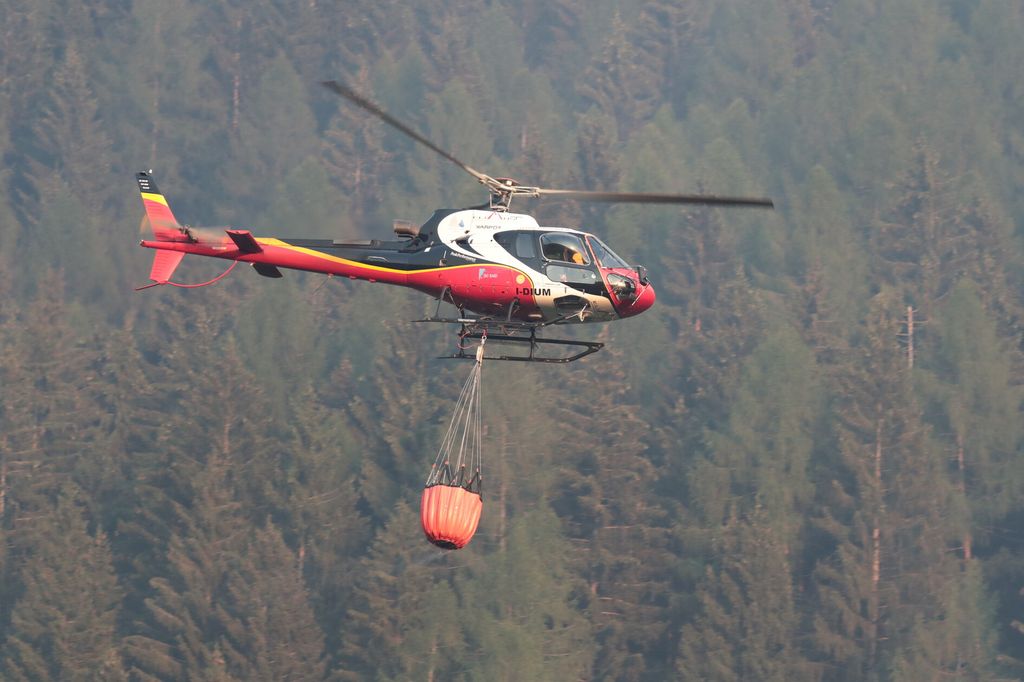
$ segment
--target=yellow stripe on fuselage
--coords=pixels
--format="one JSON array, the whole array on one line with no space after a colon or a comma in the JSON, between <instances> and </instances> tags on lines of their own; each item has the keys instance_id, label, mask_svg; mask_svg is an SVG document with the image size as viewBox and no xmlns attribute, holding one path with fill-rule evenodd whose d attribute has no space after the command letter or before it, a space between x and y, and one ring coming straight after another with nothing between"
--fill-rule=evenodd
<instances>
[{"instance_id":1,"label":"yellow stripe on fuselage","mask_svg":"<svg viewBox=\"0 0 1024 682\"><path fill-rule=\"evenodd\" d=\"M280 247L340 264L369 270L410 275L414 274L434 272L459 268L500 267L507 268L523 275L532 283L532 279L524 272L511 266L493 263L456 265L410 270L391 268L367 264L327 254L317 250L296 246L276 238L256 238L257 244Z\"/></svg>"},{"instance_id":2,"label":"yellow stripe on fuselage","mask_svg":"<svg viewBox=\"0 0 1024 682\"><path fill-rule=\"evenodd\" d=\"M141 195L144 200L150 200L163 205L168 206L167 202L163 195L151 193L142 192Z\"/></svg>"}]
</instances>

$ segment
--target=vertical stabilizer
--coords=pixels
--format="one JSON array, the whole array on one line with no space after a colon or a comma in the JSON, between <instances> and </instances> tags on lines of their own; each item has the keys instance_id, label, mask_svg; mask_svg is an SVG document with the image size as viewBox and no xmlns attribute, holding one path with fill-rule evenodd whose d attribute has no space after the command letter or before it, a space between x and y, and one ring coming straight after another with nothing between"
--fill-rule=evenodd
<instances>
[{"instance_id":1,"label":"vertical stabilizer","mask_svg":"<svg viewBox=\"0 0 1024 682\"><path fill-rule=\"evenodd\" d=\"M144 207L156 239L163 241L181 241L183 237L183 230L170 209L165 198L159 191L154 180L149 172L138 172L136 177Z\"/></svg>"}]
</instances>

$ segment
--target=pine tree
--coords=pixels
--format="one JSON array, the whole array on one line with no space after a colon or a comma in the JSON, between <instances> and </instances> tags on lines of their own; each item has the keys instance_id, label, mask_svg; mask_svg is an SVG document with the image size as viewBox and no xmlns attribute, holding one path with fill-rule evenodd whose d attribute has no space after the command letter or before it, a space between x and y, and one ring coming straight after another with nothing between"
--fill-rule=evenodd
<instances>
[{"instance_id":1,"label":"pine tree","mask_svg":"<svg viewBox=\"0 0 1024 682\"><path fill-rule=\"evenodd\" d=\"M631 76L637 58L636 49L632 46L627 25L617 13L612 20L610 33L602 50L600 59L588 69L587 77L580 81L578 87L580 96L591 103L601 112L615 119L620 137L652 111L651 99L655 98L657 85L650 76L633 80Z\"/></svg>"},{"instance_id":2,"label":"pine tree","mask_svg":"<svg viewBox=\"0 0 1024 682\"><path fill-rule=\"evenodd\" d=\"M41 291L32 304L3 320L3 346L0 350L0 377L3 387L0 397L0 496L5 523L10 524L50 507L62 485L74 477L77 469L88 467L104 446L105 419L95 399L95 350L86 342L79 340L69 324L69 308L61 296L61 286ZM51 276L59 283L59 277L51 272Z\"/></svg>"},{"instance_id":3,"label":"pine tree","mask_svg":"<svg viewBox=\"0 0 1024 682\"><path fill-rule=\"evenodd\" d=\"M155 441L145 452L133 493L136 508L132 518L121 524L120 552L130 553L132 583L129 599L138 616L127 642L126 655L141 675L168 676L174 679L207 676L241 679L261 675L270 680L274 675L263 668L268 651L253 628L251 639L238 633L248 629L240 624L261 617L252 610L279 608L290 615L289 636L304 640L303 647L322 648L322 635L316 634L310 610L296 611L296 595L305 591L298 560L284 561L284 550L274 550L281 568L292 565L289 574L273 577L269 567L264 571L277 592L262 603L237 586L264 579L252 577L253 566L265 566L252 556L263 541L257 530L286 507L281 468L288 442L260 419L268 411L260 390L242 366L230 338L218 343L217 333L228 321L203 308L190 308L185 315L172 304L158 322L169 325L154 336L156 348L151 357L159 366L146 368L162 381L164 420ZM175 341L183 333L193 340L187 347ZM312 671L316 661L306 661Z\"/></svg>"},{"instance_id":4,"label":"pine tree","mask_svg":"<svg viewBox=\"0 0 1024 682\"><path fill-rule=\"evenodd\" d=\"M992 628L992 602L986 593L979 563L971 562L961 579L954 581L937 597L942 603L943 616L935 621L921 617L911 629L909 641L896 652L893 659L891 680L907 681L949 676L966 680L991 680L996 672L993 667L995 638Z\"/></svg>"},{"instance_id":5,"label":"pine tree","mask_svg":"<svg viewBox=\"0 0 1024 682\"><path fill-rule=\"evenodd\" d=\"M653 2L644 4L633 22L627 22L618 12L612 19L609 34L598 58L593 60L584 77L577 81L577 90L582 98L616 119L620 137L624 139L630 132L652 116L663 101L684 106L689 83L685 70L677 66L687 61L689 49L701 30L705 30L709 12L691 3Z\"/></svg>"},{"instance_id":6,"label":"pine tree","mask_svg":"<svg viewBox=\"0 0 1024 682\"><path fill-rule=\"evenodd\" d=\"M779 535L769 514L757 505L745 519L733 513L717 531L712 550L714 561L709 565L697 595L701 610L693 623L685 626L680 637L677 672L683 679L726 680L742 679L779 680L814 679L810 665L802 659L796 645L799 623L787 542Z\"/></svg>"},{"instance_id":7,"label":"pine tree","mask_svg":"<svg viewBox=\"0 0 1024 682\"><path fill-rule=\"evenodd\" d=\"M127 680L120 653L116 627L121 594L113 568L110 548L103 533L91 534L77 488L70 483L63 486L54 506L49 509L38 509L33 519L23 519L18 530L22 547L15 571L21 592L11 611L11 622L0 658L4 680Z\"/></svg>"},{"instance_id":8,"label":"pine tree","mask_svg":"<svg viewBox=\"0 0 1024 682\"><path fill-rule=\"evenodd\" d=\"M983 608L974 611L971 628L964 628L954 612L959 594L976 605L984 601L970 572L964 574L950 548L964 519L955 514L957 494L948 478L946 459L931 437L912 392L906 361L896 341L898 307L891 292L883 292L873 300L860 348L838 381L842 391L837 407L837 437L842 463L828 489L821 491L824 509L819 527L834 549L821 555L815 570L816 606L813 641L823 661L836 668L838 679L875 679L912 657L918 666L951 674L966 660L979 664L988 639ZM974 669L972 674L985 676L986 666ZM936 646L935 641L946 641L949 646Z\"/></svg>"},{"instance_id":9,"label":"pine tree","mask_svg":"<svg viewBox=\"0 0 1024 682\"><path fill-rule=\"evenodd\" d=\"M814 359L793 329L772 329L742 364L738 384L728 402L729 415L722 425L704 432L704 453L693 458L687 482L688 504L696 518L690 528L679 533L689 544L689 553L703 556L708 568L697 590L701 616L688 618L681 635L678 665L685 677L725 679L729 677L766 679L807 676L809 668L794 643L799 631L794 592L798 587L794 573L803 550L804 518L812 502L811 461L820 420L821 391Z\"/></svg>"},{"instance_id":10,"label":"pine tree","mask_svg":"<svg viewBox=\"0 0 1024 682\"><path fill-rule=\"evenodd\" d=\"M139 159L149 168L159 169L159 175L179 188L182 180L178 173L179 154L175 153L180 148L182 157L190 157L197 150L188 145L181 147L182 139L188 128L188 114L195 115L210 106L209 102L193 100L188 94L209 90L209 81L201 72L202 61L210 53L208 48L194 37L199 28L196 21L197 9L186 0L161 1L143 0L132 5L127 40L135 41L131 48L135 57L135 67L126 74L127 86L116 94L127 99L121 106L124 110L136 112L140 125L119 129L119 136L129 138L125 146L145 145L145 156ZM187 107L184 112L179 109L183 104Z\"/></svg>"},{"instance_id":11,"label":"pine tree","mask_svg":"<svg viewBox=\"0 0 1024 682\"><path fill-rule=\"evenodd\" d=\"M300 560L284 543L279 531L272 526L251 530L251 538L225 576L223 585L216 597L221 604L218 613L225 634L221 648L224 654L227 667L237 679L273 681L280 680L314 680L323 678L325 669L323 658L323 634L315 619L303 581Z\"/></svg>"},{"instance_id":12,"label":"pine tree","mask_svg":"<svg viewBox=\"0 0 1024 682\"><path fill-rule=\"evenodd\" d=\"M818 328L808 331L820 341L823 335L838 336L854 326L862 314L863 302L866 298L867 260L850 221L841 217L850 215L850 211L843 203L843 196L834 180L825 168L818 166L811 170L806 187L802 192L802 209L794 209L793 233L801 237L792 240L786 256L791 260L788 269L804 285L816 289L812 300L804 299L800 318L814 316L814 321L806 320Z\"/></svg>"},{"instance_id":13,"label":"pine tree","mask_svg":"<svg viewBox=\"0 0 1024 682\"><path fill-rule=\"evenodd\" d=\"M672 560L672 503L656 494L661 484L651 452L638 436L645 430L638 406L630 403L631 388L620 351L610 350L600 374L574 372L563 385L555 416L562 427L563 442L558 460L558 476L551 490L552 506L560 516L572 548L570 567L580 582L579 606L588 614L598 647L594 654L593 674L599 678L648 679L666 675L672 664L663 654L669 647L673 601L669 573Z\"/></svg>"},{"instance_id":14,"label":"pine tree","mask_svg":"<svg viewBox=\"0 0 1024 682\"><path fill-rule=\"evenodd\" d=\"M920 382L925 396L935 402L937 431L948 435L948 445L955 468L954 480L970 509L963 535L963 558L971 559L975 532L981 531L983 544L987 531L1000 523L1002 517L1012 509L1024 482L1024 470L1017 463L1022 434L1018 417L1022 399L1021 391L1012 385L1013 358L998 337L996 326L980 300L976 286L968 280L962 280L936 311L937 317L929 322L935 340L925 350L921 363L927 373Z\"/></svg>"},{"instance_id":15,"label":"pine tree","mask_svg":"<svg viewBox=\"0 0 1024 682\"><path fill-rule=\"evenodd\" d=\"M346 196L351 197L350 222L347 233L362 234L363 227L374 214L373 208L377 206L382 198L386 175L385 169L394 154L384 148L383 141L386 127L373 117L355 107L342 102L328 123L322 137L321 154L330 181ZM373 98L374 94L364 71L359 78L347 81L349 85L368 97ZM339 229L339 235L346 235L346 231Z\"/></svg>"},{"instance_id":16,"label":"pine tree","mask_svg":"<svg viewBox=\"0 0 1024 682\"><path fill-rule=\"evenodd\" d=\"M48 90L48 101L42 108L42 114L35 119L33 130L38 151L35 159L33 176L47 179L51 172L57 173L67 184L73 194L80 198L89 212L94 213L103 207L102 200L107 194L102 184L106 176L95 172L96 168L107 169L110 165L110 141L99 120L99 108L96 96L91 90L85 61L77 44L73 40L65 51L63 59L53 77L53 87ZM37 185L36 195L43 194Z\"/></svg>"},{"instance_id":17,"label":"pine tree","mask_svg":"<svg viewBox=\"0 0 1024 682\"><path fill-rule=\"evenodd\" d=\"M245 519L239 512L227 459L218 452L207 457L202 470L189 473L187 488L168 491L185 499L163 499L163 529L156 525L157 515L149 510L142 526L167 535L160 545L149 549L160 567L141 564L139 568L148 572L148 583L139 620L126 640L125 654L139 674L174 679L244 679L233 674L240 667L230 641L224 641L225 631L235 624L224 604L225 584L231 574L228 568L238 559L246 534Z\"/></svg>"},{"instance_id":18,"label":"pine tree","mask_svg":"<svg viewBox=\"0 0 1024 682\"><path fill-rule=\"evenodd\" d=\"M791 551L797 551L802 528L801 520L808 509L811 496L809 472L814 439L820 418L821 393L813 357L792 329L772 330L743 364L739 385L731 400L728 421L721 429L709 430L705 436L709 449L707 457L695 463L690 482L691 504L713 530L731 513L748 514L755 503L762 509L763 521L773 524L776 537Z\"/></svg>"},{"instance_id":19,"label":"pine tree","mask_svg":"<svg viewBox=\"0 0 1024 682\"><path fill-rule=\"evenodd\" d=\"M166 543L163 569L149 580L149 594L144 601L146 612L135 633L126 638L126 654L140 674L175 679L315 679L323 675L323 636L309 603L299 560L284 544L276 528L253 528L245 513L244 495L221 454L208 458L205 469L194 478L194 496L188 507L174 504L177 526Z\"/></svg>"},{"instance_id":20,"label":"pine tree","mask_svg":"<svg viewBox=\"0 0 1024 682\"><path fill-rule=\"evenodd\" d=\"M235 134L232 138L235 161L257 170L253 178L283 178L313 154L317 146L316 125L306 100L309 86L301 80L286 56L282 54L269 61L257 78L247 85L246 97L240 99L237 124L231 124ZM224 185L231 185L234 196L247 195L262 204L266 185L246 187L230 167L224 167L220 173L225 179Z\"/></svg>"},{"instance_id":21,"label":"pine tree","mask_svg":"<svg viewBox=\"0 0 1024 682\"><path fill-rule=\"evenodd\" d=\"M362 455L340 411L327 406L311 389L305 389L294 402L296 442L282 466L282 474L287 494L281 528L286 540L297 549L300 567L310 591L319 622L328 637L327 648L333 652L342 644L333 637L343 633L343 623L353 578L351 568L357 559L365 554L371 533L366 519L359 509L355 481ZM352 375L339 372L332 377L342 384Z\"/></svg>"},{"instance_id":22,"label":"pine tree","mask_svg":"<svg viewBox=\"0 0 1024 682\"><path fill-rule=\"evenodd\" d=\"M331 638L342 643L336 677L343 680L360 680L370 676L383 680L422 679L449 679L460 670L464 643L461 621L461 608L471 608L460 604L449 583L450 567L459 560L456 554L441 554L424 540L417 513L403 500L395 505L391 517L375 536L370 553L353 568L353 590L340 635Z\"/></svg>"},{"instance_id":23,"label":"pine tree","mask_svg":"<svg viewBox=\"0 0 1024 682\"><path fill-rule=\"evenodd\" d=\"M26 251L26 262L49 263L61 271L67 285L69 298L92 302L121 299L116 269L112 264L111 253L121 249L116 245L101 246L113 236L105 227L108 192L103 184L107 176L95 169L108 169L111 164L111 142L100 121L99 104L92 90L87 65L76 42L72 39L53 75L53 86L48 90L39 115L32 117L33 150L29 151L27 185L30 189L22 198L24 216L33 229L23 231L18 246ZM28 292L34 286L52 286L52 282L36 281L38 274L27 270L23 274Z\"/></svg>"},{"instance_id":24,"label":"pine tree","mask_svg":"<svg viewBox=\"0 0 1024 682\"><path fill-rule=\"evenodd\" d=\"M1016 252L1005 236L1007 225L998 215L988 198L969 183L964 188L956 187L960 180L943 166L941 156L924 142L916 144L914 162L900 182L891 207L879 223L873 242L873 249L878 256L879 274L905 292L906 302L917 307L925 318L931 315L937 302L949 293L962 276L968 276L981 286L999 307L1004 318L1016 314L1010 311L1020 305L1010 301L1006 293L1007 255Z\"/></svg>"},{"instance_id":25,"label":"pine tree","mask_svg":"<svg viewBox=\"0 0 1024 682\"><path fill-rule=\"evenodd\" d=\"M611 628L602 628L603 636L579 609L575 559L557 518L549 509L541 508L517 517L512 521L505 544L496 552L485 555L476 552L465 560L469 567L455 574L455 586L463 606L456 618L463 626L466 652L463 656L466 680L552 680L621 677L624 671L614 668L594 669L595 648ZM644 664L635 660L637 670L643 670ZM619 604L617 608L628 610L631 605Z\"/></svg>"},{"instance_id":26,"label":"pine tree","mask_svg":"<svg viewBox=\"0 0 1024 682\"><path fill-rule=\"evenodd\" d=\"M442 436L443 422L451 417L446 411L455 403L439 400L437 396L450 396L454 401L456 386L445 375L433 376L422 373L423 341L422 335L398 334L392 325L385 325L385 339L374 346L373 371L360 391L343 390L340 381L324 394L328 404L344 407L360 456L357 489L374 522L379 523L390 517L396 502L406 496L408 490L419 490ZM336 401L330 399L335 392L341 393Z\"/></svg>"}]
</instances>

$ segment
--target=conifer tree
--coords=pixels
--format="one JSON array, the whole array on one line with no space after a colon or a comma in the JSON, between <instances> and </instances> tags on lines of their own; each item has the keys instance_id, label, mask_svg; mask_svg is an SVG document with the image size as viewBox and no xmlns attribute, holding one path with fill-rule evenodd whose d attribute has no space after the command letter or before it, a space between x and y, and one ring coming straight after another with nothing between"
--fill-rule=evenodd
<instances>
[{"instance_id":1,"label":"conifer tree","mask_svg":"<svg viewBox=\"0 0 1024 682\"><path fill-rule=\"evenodd\" d=\"M933 620L921 616L911 629L909 638L893 656L891 679L900 681L939 677L952 677L967 680L992 680L996 672L993 666L995 638L992 628L992 604L983 585L980 564L973 561L967 566L963 576L949 583L937 597L942 603L943 617Z\"/></svg>"},{"instance_id":2,"label":"conifer tree","mask_svg":"<svg viewBox=\"0 0 1024 682\"><path fill-rule=\"evenodd\" d=\"M844 680L880 676L910 656L929 669L952 674L967 658L976 662L989 637L983 609L975 611L971 629L963 629L954 612L964 605L949 595L963 595L976 606L984 601L970 572L964 574L950 548L964 519L955 514L957 494L947 475L947 460L932 439L913 396L907 364L896 341L898 307L892 292L884 291L873 300L860 347L844 375L838 378L842 393L837 408L838 447L843 463L822 499L826 501L820 528L835 548L820 559L815 570L816 600L814 642L827 664L836 666ZM987 675L985 665L971 674ZM936 639L951 644L945 647L934 646Z\"/></svg>"},{"instance_id":3,"label":"conifer tree","mask_svg":"<svg viewBox=\"0 0 1024 682\"><path fill-rule=\"evenodd\" d=\"M725 520L730 512L748 514L755 501L762 511L762 522L773 523L776 538L790 551L797 551L802 528L801 520L809 507L811 492L809 473L814 437L818 427L821 397L815 365L810 353L792 329L772 330L744 363L739 383L730 403L728 422L721 429L709 430L705 435L709 450L706 457L695 462L690 483L690 502L712 529Z\"/></svg>"},{"instance_id":4,"label":"conifer tree","mask_svg":"<svg viewBox=\"0 0 1024 682\"><path fill-rule=\"evenodd\" d=\"M103 207L103 199L107 194L102 184L105 174L95 172L96 168L107 169L110 165L110 140L99 119L99 108L96 97L90 87L90 76L78 45L73 40L68 46L53 78L53 87L48 90L48 100L33 126L38 151L34 163L33 177L44 180L53 172L60 175L74 194L79 197L88 211L94 213Z\"/></svg>"},{"instance_id":5,"label":"conifer tree","mask_svg":"<svg viewBox=\"0 0 1024 682\"><path fill-rule=\"evenodd\" d=\"M328 401L333 393L340 392L340 397L334 404L344 407L360 455L357 489L375 524L390 517L395 503L406 496L408 491L420 489L442 435L443 421L451 417L446 411L453 402L437 400L436 395L456 396L454 382L440 380L422 372L424 338L422 334L399 334L393 325L384 325L385 339L374 346L373 370L362 390L354 396L352 390L342 390L341 380L325 393Z\"/></svg>"},{"instance_id":6,"label":"conifer tree","mask_svg":"<svg viewBox=\"0 0 1024 682\"><path fill-rule=\"evenodd\" d=\"M1006 295L1006 257L1017 250L1005 237L1006 224L993 209L990 201L969 182L963 188L957 185L963 181L945 168L940 154L926 143L920 141L915 147L914 163L900 180L890 210L884 214L872 241L879 273L892 285L904 291L906 302L918 308L925 318L931 315L937 302L947 295L963 275L977 282L1007 316L1020 314L1011 312L1019 303L1013 303Z\"/></svg>"},{"instance_id":7,"label":"conifer tree","mask_svg":"<svg viewBox=\"0 0 1024 682\"><path fill-rule=\"evenodd\" d=\"M643 5L634 21L628 21L617 12L610 23L611 28L599 55L577 83L577 89L581 97L595 105L604 113L615 117L622 138L654 114L662 102L684 105L689 80L685 70L675 66L687 61L689 49L699 31L706 28L708 11L693 3L653 2Z\"/></svg>"},{"instance_id":8,"label":"conifer tree","mask_svg":"<svg viewBox=\"0 0 1024 682\"><path fill-rule=\"evenodd\" d=\"M672 502L657 495L660 484L652 454L639 435L645 432L639 406L630 403L631 388L620 351L610 350L600 374L574 372L564 385L555 416L563 431L558 474L552 493L552 507L558 512L573 549L570 565L580 583L580 606L588 615L598 646L594 654L593 675L619 679L651 678L666 675L672 664L664 655L669 641L673 587L668 580L671 552Z\"/></svg>"},{"instance_id":9,"label":"conifer tree","mask_svg":"<svg viewBox=\"0 0 1024 682\"><path fill-rule=\"evenodd\" d=\"M335 114L330 118L322 136L321 155L329 180L345 196L350 198L350 230L356 234L365 234L366 225L374 214L373 208L382 200L386 176L385 170L394 154L383 147L383 139L386 128L382 123L355 107L341 101ZM368 81L367 74L363 72L345 82L368 97L374 98L375 94Z\"/></svg>"},{"instance_id":10,"label":"conifer tree","mask_svg":"<svg viewBox=\"0 0 1024 682\"><path fill-rule=\"evenodd\" d=\"M712 548L712 559L697 593L700 610L693 623L685 626L680 636L677 672L684 679L721 680L746 679L771 680L814 680L810 666L801 656L796 643L799 630L799 618L794 598L794 585L787 543L777 532L773 521L763 508L757 506L742 519L734 511L716 533Z\"/></svg>"},{"instance_id":11,"label":"conifer tree","mask_svg":"<svg viewBox=\"0 0 1024 682\"><path fill-rule=\"evenodd\" d=\"M221 603L218 613L225 635L222 647L227 667L237 679L274 681L279 680L321 680L325 670L323 634L314 617L302 576L300 560L284 543L279 530L269 525L251 530L251 536L238 557L236 565L231 566L216 597Z\"/></svg>"},{"instance_id":12,"label":"conifer tree","mask_svg":"<svg viewBox=\"0 0 1024 682\"><path fill-rule=\"evenodd\" d=\"M300 569L305 578L318 619L328 639L326 647L334 652L341 643L333 638L343 633L344 617L353 578L351 567L366 552L371 533L366 519L359 509L355 482L362 455L341 410L328 406L308 387L299 394L294 402L295 443L282 464L282 476L288 492L281 527L285 539L296 548ZM343 385L352 375L339 371L332 378Z\"/></svg>"},{"instance_id":13,"label":"conifer tree","mask_svg":"<svg viewBox=\"0 0 1024 682\"><path fill-rule=\"evenodd\" d=\"M226 321L205 308L189 308L186 313L172 304L160 322L169 326L157 337L156 360L167 369L163 390L165 418L147 462L140 466L133 496L136 506L133 518L122 525L121 551L130 552L133 580L130 600L138 618L127 641L126 655L140 674L185 679L197 676L221 676L225 679L274 678L273 664L290 665L283 657L267 660L269 645L259 638L270 635L257 629L262 608L283 610L287 636L302 641L302 650L322 649L322 640L307 604L304 611L295 605L306 598L300 565L281 548L273 549L281 570L290 565L287 573L275 575L256 555L262 543L274 543L260 534L267 519L283 512L285 494L281 466L286 442L259 418L267 412L261 393L242 366L230 339L219 343L216 336ZM274 592L259 598L243 591L240 586L265 579L272 581L263 587ZM174 341L182 333L193 339L188 348ZM253 576L254 565L267 567L258 578ZM316 670L316 660L305 660L309 670ZM149 368L160 379L163 367Z\"/></svg>"},{"instance_id":14,"label":"conifer tree","mask_svg":"<svg viewBox=\"0 0 1024 682\"><path fill-rule=\"evenodd\" d=\"M615 662L599 671L594 662L606 658L594 650L612 628L602 628L602 635L579 609L580 589L575 576L578 569L557 518L549 509L540 508L518 516L511 522L506 543L496 552L484 555L478 551L465 559L469 567L455 574L455 586L463 607L456 617L464 629L466 678L472 680L558 680L603 677L627 679L645 670L641 655L634 655L626 665L619 667L619 660L627 657L622 650L606 653ZM615 608L630 610L632 605L620 603Z\"/></svg>"},{"instance_id":15,"label":"conifer tree","mask_svg":"<svg viewBox=\"0 0 1024 682\"><path fill-rule=\"evenodd\" d=\"M202 91L209 92L209 76L202 73L201 64L209 52L208 47L196 39L198 8L186 0L160 1L142 0L131 7L131 16L125 31L130 37L135 67L125 74L125 86L117 94L123 111L132 111L138 118L138 125L118 129L115 139L131 148L136 145L144 146L145 153L137 158L149 168L159 169L160 177L174 182L175 187L189 178L179 176L178 165L183 160L176 151L181 150L180 156L193 159L190 166L194 168L196 153L201 153L201 147L184 142L189 132L188 117L210 106L210 102L193 100L188 94ZM187 102L186 111L178 108Z\"/></svg>"},{"instance_id":16,"label":"conifer tree","mask_svg":"<svg viewBox=\"0 0 1024 682\"><path fill-rule=\"evenodd\" d=\"M69 310L59 284L40 292L31 305L4 320L4 344L0 352L0 379L4 389L0 394L0 465L3 469L2 484L3 513L7 524L50 507L60 487L75 475L76 469L87 466L103 443L104 417L94 399L95 350L78 338L68 321ZM59 283L60 277L52 272L48 275Z\"/></svg>"},{"instance_id":17,"label":"conifer tree","mask_svg":"<svg viewBox=\"0 0 1024 682\"><path fill-rule=\"evenodd\" d=\"M791 261L787 270L806 286L815 287L816 293L813 301L806 301L804 306L813 306L812 311L805 308L801 317L809 313L815 316L816 329L812 334L835 336L854 326L862 313L863 302L866 298L867 259L849 220L842 218L852 213L843 203L843 196L834 180L825 168L818 166L812 169L801 197L802 210L794 210L793 231L801 237L793 240L786 255Z\"/></svg>"},{"instance_id":18,"label":"conifer tree","mask_svg":"<svg viewBox=\"0 0 1024 682\"><path fill-rule=\"evenodd\" d=\"M446 680L461 671L464 646L461 609L472 607L460 604L449 582L451 562L459 562L458 554L446 553L431 546L423 536L417 513L405 501L395 504L391 518L375 535L369 555L359 561L354 568L352 597L341 625L342 634L331 638L342 643L336 677L342 680L359 680L371 676L383 680L420 679Z\"/></svg>"},{"instance_id":19,"label":"conifer tree","mask_svg":"<svg viewBox=\"0 0 1024 682\"><path fill-rule=\"evenodd\" d=\"M589 68L586 76L578 84L579 95L603 113L615 119L620 136L651 111L651 99L656 96L651 79L639 78L634 82L630 77L637 58L636 51L630 41L626 23L617 12L611 23L611 29L601 52L600 58Z\"/></svg>"},{"instance_id":20,"label":"conifer tree","mask_svg":"<svg viewBox=\"0 0 1024 682\"><path fill-rule=\"evenodd\" d=\"M163 569L149 581L149 594L144 601L147 613L134 634L126 638L126 655L141 675L167 676L173 679L314 679L322 675L323 636L310 607L299 560L284 544L276 528L253 528L246 516L245 496L221 452L207 458L205 469L195 475L193 498L188 507L172 504L178 521L166 545Z\"/></svg>"},{"instance_id":21,"label":"conifer tree","mask_svg":"<svg viewBox=\"0 0 1024 682\"><path fill-rule=\"evenodd\" d=\"M236 151L238 161L259 170L254 177L283 178L307 158L316 148L315 123L307 103L309 86L301 80L287 57L282 53L269 62L249 88L248 96L241 100ZM237 197L239 190L237 186L232 189ZM230 175L231 169L225 168L223 172Z\"/></svg>"},{"instance_id":22,"label":"conifer tree","mask_svg":"<svg viewBox=\"0 0 1024 682\"><path fill-rule=\"evenodd\" d=\"M23 517L16 527L22 548L13 570L20 586L19 595L10 614L11 621L0 657L0 668L6 680L112 680L128 680L122 663L116 627L121 594L113 568L110 549L104 533L91 534L80 500L81 493L72 483L63 485L53 506L36 510L31 519Z\"/></svg>"},{"instance_id":23,"label":"conifer tree","mask_svg":"<svg viewBox=\"0 0 1024 682\"><path fill-rule=\"evenodd\" d=\"M1022 434L1019 417L1022 401L1022 392L1011 384L1013 356L1001 345L994 322L982 304L975 285L968 280L962 280L936 311L938 318L929 322L934 341L926 347L921 365L931 370L920 381L926 397L936 402L937 431L948 434L947 447L955 464L954 482L970 508L963 534L963 558L970 560L976 533L980 531L984 543L987 531L1000 523L1001 518L1013 508L1024 480L1024 469L1017 463Z\"/></svg>"}]
</instances>

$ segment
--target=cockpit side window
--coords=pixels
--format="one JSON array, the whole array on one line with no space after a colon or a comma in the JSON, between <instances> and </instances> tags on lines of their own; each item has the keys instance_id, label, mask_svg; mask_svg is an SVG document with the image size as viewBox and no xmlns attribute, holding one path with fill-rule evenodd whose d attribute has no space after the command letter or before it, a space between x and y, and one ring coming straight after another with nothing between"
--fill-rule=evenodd
<instances>
[{"instance_id":1,"label":"cockpit side window","mask_svg":"<svg viewBox=\"0 0 1024 682\"><path fill-rule=\"evenodd\" d=\"M577 235L566 233L547 233L541 236L541 243L543 255L548 260L583 265L589 264L590 259L581 239Z\"/></svg>"}]
</instances>

